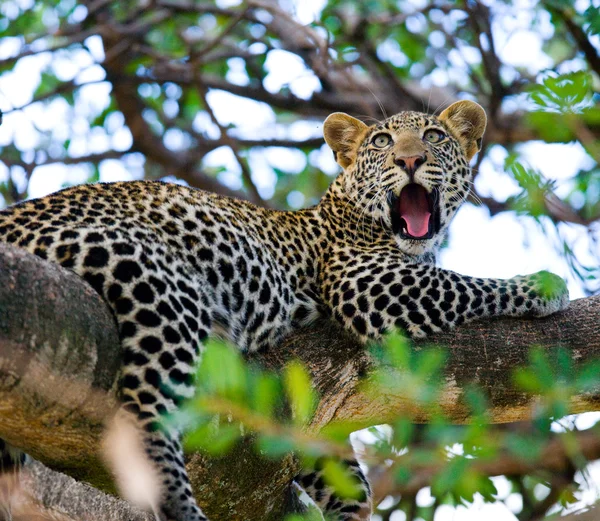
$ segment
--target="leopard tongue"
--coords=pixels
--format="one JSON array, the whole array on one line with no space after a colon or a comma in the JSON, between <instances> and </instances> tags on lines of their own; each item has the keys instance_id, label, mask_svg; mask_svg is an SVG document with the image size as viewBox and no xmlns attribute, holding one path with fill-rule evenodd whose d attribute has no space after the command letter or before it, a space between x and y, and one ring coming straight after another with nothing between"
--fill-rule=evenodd
<instances>
[{"instance_id":1,"label":"leopard tongue","mask_svg":"<svg viewBox=\"0 0 600 521\"><path fill-rule=\"evenodd\" d=\"M399 214L406 224L407 232L412 236L418 238L427 235L429 228L429 223L431 215L427 198L427 193L425 189L419 185L413 184L405 187L400 194L399 203Z\"/></svg>"}]
</instances>

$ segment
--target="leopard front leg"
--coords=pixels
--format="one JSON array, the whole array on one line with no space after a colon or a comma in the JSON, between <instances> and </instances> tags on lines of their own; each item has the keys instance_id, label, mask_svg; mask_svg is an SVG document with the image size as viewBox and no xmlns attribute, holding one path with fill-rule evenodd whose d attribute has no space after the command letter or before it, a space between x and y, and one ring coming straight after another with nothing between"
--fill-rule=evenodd
<instances>
[{"instance_id":1,"label":"leopard front leg","mask_svg":"<svg viewBox=\"0 0 600 521\"><path fill-rule=\"evenodd\" d=\"M569 300L565 282L556 275L546 272L506 279L488 279L465 276L430 265L407 264L399 257L374 260L370 254L357 255L352 271L331 270L324 288L324 297L330 304L336 319L357 333L364 342L378 337L396 327L404 328L412 337L421 337L480 318L496 316L545 316L566 308Z\"/></svg>"}]
</instances>

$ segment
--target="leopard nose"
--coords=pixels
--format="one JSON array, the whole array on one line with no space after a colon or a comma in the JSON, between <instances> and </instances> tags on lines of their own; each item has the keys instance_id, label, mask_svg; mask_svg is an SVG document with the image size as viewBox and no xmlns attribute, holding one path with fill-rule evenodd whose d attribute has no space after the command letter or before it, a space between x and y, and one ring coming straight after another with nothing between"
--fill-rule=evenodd
<instances>
[{"instance_id":1,"label":"leopard nose","mask_svg":"<svg viewBox=\"0 0 600 521\"><path fill-rule=\"evenodd\" d=\"M426 159L425 153L420 155L412 156L396 157L393 162L398 166L405 170L409 175L412 178L417 170L421 165L425 163Z\"/></svg>"}]
</instances>

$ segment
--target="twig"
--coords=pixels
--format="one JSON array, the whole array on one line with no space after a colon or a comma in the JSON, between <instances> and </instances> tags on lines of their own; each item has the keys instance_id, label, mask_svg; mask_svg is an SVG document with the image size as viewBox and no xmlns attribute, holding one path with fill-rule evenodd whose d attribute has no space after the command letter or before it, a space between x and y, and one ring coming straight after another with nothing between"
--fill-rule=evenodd
<instances>
[{"instance_id":1,"label":"twig","mask_svg":"<svg viewBox=\"0 0 600 521\"><path fill-rule=\"evenodd\" d=\"M548 441L536 460L526 460L505 452L499 454L494 460L484 460L480 459L472 460L471 469L478 474L485 476L495 476L500 475L521 476L544 471L551 473L556 473L568 471L573 468L570 452L565 446L564 440L565 436L571 436L576 440L581 455L589 462L600 458L600 437L596 428L585 431L568 433L555 435ZM415 494L421 489L430 485L434 476L438 474L445 464L423 464L412 462L410 453L396 458L395 465L391 467L379 477L381 481L377 484L379 493L383 495ZM402 465L413 470L412 478L406 483L401 485L395 484L392 474L396 465Z\"/></svg>"},{"instance_id":2,"label":"twig","mask_svg":"<svg viewBox=\"0 0 600 521\"><path fill-rule=\"evenodd\" d=\"M250 6L246 6L243 10L241 10L237 16L233 17L227 26L221 31L219 35L210 42L206 43L201 50L196 53L190 53L190 62L195 66L197 66L202 57L206 56L209 52L215 48L233 31L240 21L244 19L250 9Z\"/></svg>"},{"instance_id":3,"label":"twig","mask_svg":"<svg viewBox=\"0 0 600 521\"><path fill-rule=\"evenodd\" d=\"M36 163L27 163L23 161L15 161L4 157L0 159L1 162L10 167L15 166L19 166L26 169L58 163L66 165L72 165L84 163L93 163L95 164L107 159L120 159L125 155L130 153L133 151L130 147L129 149L122 151L109 150L104 152L75 157L49 158L44 161Z\"/></svg>"},{"instance_id":4,"label":"twig","mask_svg":"<svg viewBox=\"0 0 600 521\"><path fill-rule=\"evenodd\" d=\"M4 111L4 116L15 112L19 112L36 103L48 100L56 96L62 95L75 90L83 86L101 83L106 81L103 79L76 84L73 80L62 83L54 90L33 98L29 102L17 107L12 108Z\"/></svg>"},{"instance_id":5,"label":"twig","mask_svg":"<svg viewBox=\"0 0 600 521\"><path fill-rule=\"evenodd\" d=\"M244 183L248 188L251 201L262 206L269 206L262 198L252 180L250 170L246 162L241 156L239 152L239 146L236 140L230 137L225 128L219 121L208 101L206 88L202 84L200 78L198 78L197 88L203 101L206 110L214 124L219 128L221 134L220 141L231 149L237 162L240 166Z\"/></svg>"},{"instance_id":6,"label":"twig","mask_svg":"<svg viewBox=\"0 0 600 521\"><path fill-rule=\"evenodd\" d=\"M600 56L597 49L593 46L586 34L580 26L576 24L571 15L573 8L562 8L556 3L552 2L543 2L544 8L553 13L561 19L577 45L584 55L591 68L600 76Z\"/></svg>"},{"instance_id":7,"label":"twig","mask_svg":"<svg viewBox=\"0 0 600 521\"><path fill-rule=\"evenodd\" d=\"M585 217L576 211L569 205L563 201L554 194L549 194L545 200L545 208L548 215L553 221L577 224L588 227L593 223L600 220L600 214L589 217ZM492 197L481 196L474 188L468 197L468 201L478 206L484 205L488 209L490 216L509 211L514 211L512 204L513 200L510 198L503 202L497 200Z\"/></svg>"}]
</instances>

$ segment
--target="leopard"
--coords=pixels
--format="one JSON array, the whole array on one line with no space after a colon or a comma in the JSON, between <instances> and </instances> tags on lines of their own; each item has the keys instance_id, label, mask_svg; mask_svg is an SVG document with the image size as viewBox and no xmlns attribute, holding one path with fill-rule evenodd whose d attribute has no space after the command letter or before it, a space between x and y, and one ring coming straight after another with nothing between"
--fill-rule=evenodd
<instances>
[{"instance_id":1,"label":"leopard","mask_svg":"<svg viewBox=\"0 0 600 521\"><path fill-rule=\"evenodd\" d=\"M0 212L0 241L11 243L78 274L104 299L117 321L122 354L119 389L122 412L134 418L143 433L145 451L162 479L159 517L165 521L207 521L191 489L179 435L156 427L163 416L177 410L194 392L194 369L210 336L218 332L245 353L278 346L285 336L321 317L336 321L364 344L379 340L390 331L401 329L414 339L490 316L543 317L567 308L569 299L565 281L547 271L505 279L470 277L437 266L437 256L454 216L469 195L474 178L470 163L480 149L487 121L484 109L474 101L461 99L437 115L404 111L371 125L339 111L328 116L323 125L324 138L341 169L319 202L310 208L284 212L174 183L143 181L85 184L11 206ZM328 485L319 466L303 470L296 479L328 519L362 521L370 519L373 499L368 481L356 460L348 460L345 465L361 485L362 494L347 500Z\"/></svg>"}]
</instances>

